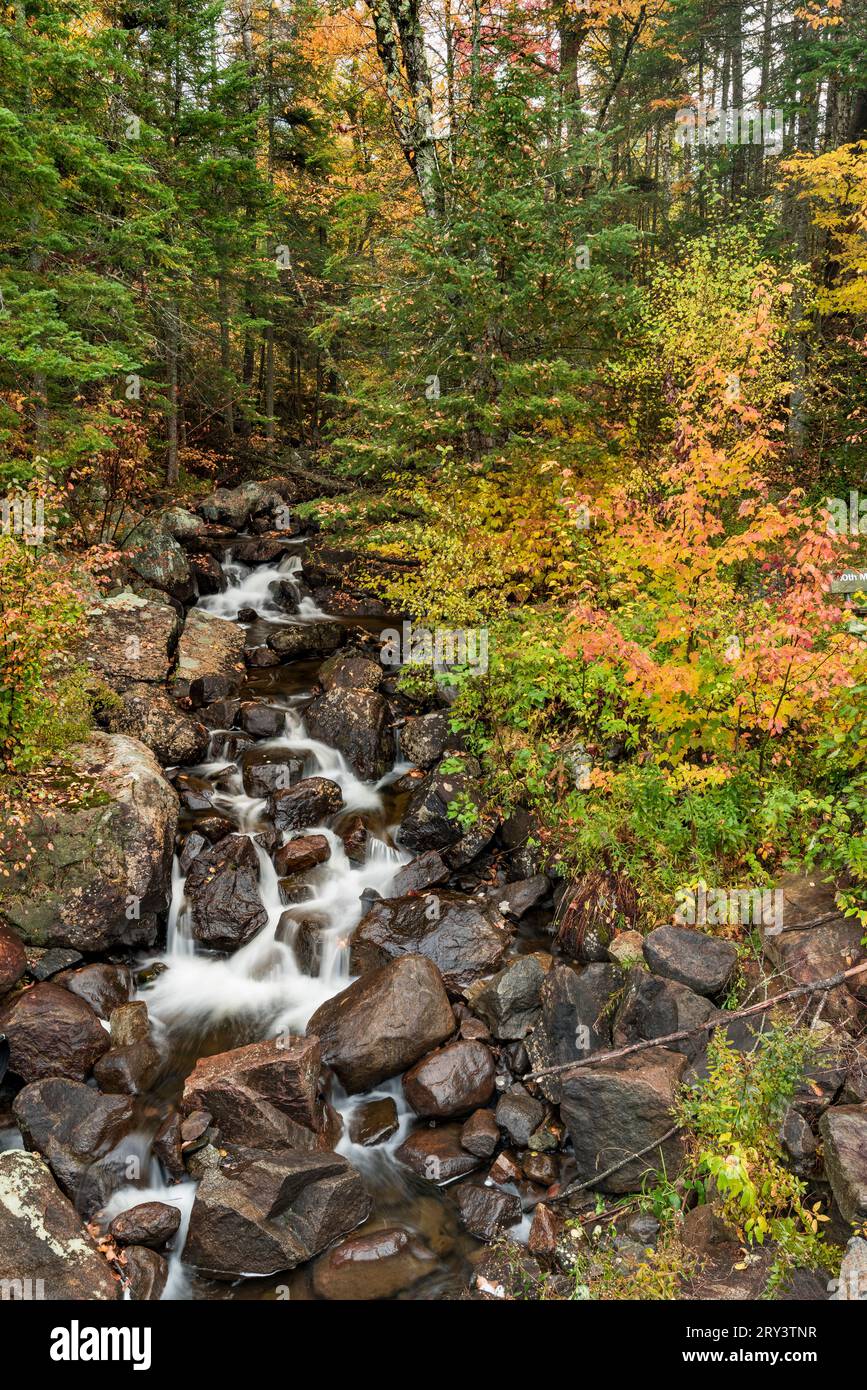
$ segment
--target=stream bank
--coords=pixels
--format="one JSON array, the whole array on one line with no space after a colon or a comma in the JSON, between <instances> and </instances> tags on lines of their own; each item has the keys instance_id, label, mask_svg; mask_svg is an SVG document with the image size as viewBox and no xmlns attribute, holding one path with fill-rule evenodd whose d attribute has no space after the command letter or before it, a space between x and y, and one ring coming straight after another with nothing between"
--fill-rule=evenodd
<instances>
[{"instance_id":1,"label":"stream bank","mask_svg":"<svg viewBox=\"0 0 867 1390\"><path fill-rule=\"evenodd\" d=\"M78 763L95 790L85 803L45 825L36 881L4 894L5 931L26 947L7 975L0 1023L10 1045L2 1166L34 1195L54 1181L75 1209L62 1215L70 1234L83 1217L134 1298L449 1298L490 1293L489 1247L509 1238L533 1279L555 1266L566 1214L586 1209L587 1195L560 1205L563 1188L578 1179L613 1200L636 1192L661 1163L676 1173L684 1149L669 1116L678 1087L702 1068L702 1048L694 1040L560 1078L528 1082L530 1072L715 1018L737 962L733 945L681 928L571 936L559 911L566 887L541 864L526 815L502 821L483 802L477 764L450 729L447 698L410 697L383 655L382 632L400 624L350 575L339 552L317 543L293 515L290 485L277 480L217 492L193 514L174 508L140 527L130 554L134 585L94 605L87 659L116 694ZM836 951L859 957L858 929L841 918L798 933L798 962L818 971ZM852 1161L848 1124L814 1106L803 1124L824 1125L843 1204ZM67 1258L18 1244L17 1261L45 1273L62 1298L86 1276ZM654 1218L628 1211L621 1238L630 1258L655 1241ZM844 1024L857 1015L857 996L845 990L827 1005ZM480 810L466 831L447 810L460 794ZM90 1276L95 1296L118 1296L121 1284Z\"/></svg>"}]
</instances>

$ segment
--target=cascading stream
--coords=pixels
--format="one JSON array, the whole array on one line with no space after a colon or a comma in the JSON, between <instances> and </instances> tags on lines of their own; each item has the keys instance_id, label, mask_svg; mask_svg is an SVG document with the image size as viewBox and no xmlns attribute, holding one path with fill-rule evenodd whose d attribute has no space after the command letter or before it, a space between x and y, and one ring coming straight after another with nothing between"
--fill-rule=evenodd
<instances>
[{"instance_id":1,"label":"cascading stream","mask_svg":"<svg viewBox=\"0 0 867 1390\"><path fill-rule=\"evenodd\" d=\"M266 802L245 794L240 756L229 756L238 731L218 730L212 736L208 762L183 770L215 787L212 807L252 840L259 860L259 895L268 920L250 941L228 956L215 955L194 940L184 895L185 877L175 856L165 952L150 961L139 997L146 1001L155 1037L170 1065L173 1056L198 1056L289 1032L302 1033L316 1008L350 983L348 940L366 909L360 894L369 888L386 897L395 872L412 856L395 848L387 827L382 838L368 830L364 863L352 863L338 834L327 824L305 828L304 835L324 835L331 851L327 860L305 876L311 895L303 901L303 912L322 921L318 974L305 974L289 941L277 938L278 925L287 910L273 860L256 836L265 826ZM330 1099L345 1121L338 1148L364 1175L371 1189L388 1190L388 1210L401 1201L418 1201L418 1184L393 1157L414 1119L405 1101L398 1077L361 1096L346 1097L336 1082ZM376 786L360 781L339 750L308 736L298 706L313 692L275 695L267 702L285 710L285 727L278 737L254 740L257 752L302 758L304 776L324 776L339 784L345 803L339 815L370 813L384 825L385 788L411 765L400 761ZM263 565L251 570L230 560L224 566L231 583L224 592L202 598L198 605L232 622L242 608L253 608L268 624L333 619L300 593L301 561L293 555L276 566ZM165 1298L190 1297L191 1276L182 1262L182 1251L196 1186L193 1180L167 1185L155 1158L146 1159L139 1183L114 1192L107 1210L109 1217L144 1199L169 1202L181 1208L182 1225L172 1253ZM348 1118L361 1103L388 1096L395 1102L400 1120L396 1134L373 1149L352 1143ZM270 586L276 578L298 583L299 611L289 617L270 601Z\"/></svg>"}]
</instances>

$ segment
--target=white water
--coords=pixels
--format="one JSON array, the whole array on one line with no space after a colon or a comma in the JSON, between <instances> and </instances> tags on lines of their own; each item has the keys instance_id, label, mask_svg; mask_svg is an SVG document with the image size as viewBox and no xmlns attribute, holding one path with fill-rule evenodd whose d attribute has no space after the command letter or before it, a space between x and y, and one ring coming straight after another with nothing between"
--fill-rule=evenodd
<instances>
[{"instance_id":1,"label":"white water","mask_svg":"<svg viewBox=\"0 0 867 1390\"><path fill-rule=\"evenodd\" d=\"M289 615L272 601L270 585L276 580L287 580L295 589L297 598L302 567L300 556L288 554L277 565L249 567L231 559L231 552L223 565L229 583L224 592L202 597L196 605L218 616L235 621L241 608L252 608L262 617L273 623L287 623L328 619L328 615L308 595L299 599L297 612Z\"/></svg>"},{"instance_id":2,"label":"white water","mask_svg":"<svg viewBox=\"0 0 867 1390\"><path fill-rule=\"evenodd\" d=\"M178 1044L233 1029L244 1042L290 1032L303 1033L314 1009L350 983L348 941L365 908L360 895L368 887L386 897L397 868L411 857L369 832L364 864L351 863L339 836L326 824L282 835L283 843L297 834L326 836L331 850L328 860L305 876L311 896L293 907L281 902L278 877L270 856L254 837L263 826L266 803L245 794L240 764L225 755L230 730L214 733L208 761L187 771L215 786L213 807L253 840L259 861L259 894L268 919L253 939L232 954L224 957L199 946L192 934L179 859L174 858L165 952L150 963L163 967L141 994L148 1006L155 1038L167 1056ZM371 1177L401 1174L391 1157L413 1122L397 1079L362 1097L346 1097L338 1087L332 1101L344 1116L344 1134L338 1148ZM303 759L305 776L326 776L340 786L345 805L340 813L383 813L382 789L412 765L401 762L375 786L361 781L339 751L309 736L296 706L305 696L277 696L273 702L285 711L285 730L276 738L256 740L257 752L290 753ZM310 598L301 598L298 615L287 615L270 602L269 587L274 578L301 580L299 557L289 556L278 564L250 570L230 562L225 566L231 582L224 593L201 598L199 606L231 621L242 607L250 607L273 623L327 618ZM181 1208L182 1224L169 1257L170 1273L164 1299L189 1297L189 1277L181 1259L196 1183L165 1184L158 1161L146 1158L146 1186L128 1185L114 1194L104 1212L106 1219L146 1199L169 1202ZM397 1134L373 1150L353 1143L348 1136L348 1116L360 1103L385 1095L394 1098L400 1118ZM307 975L300 968L290 941L276 940L277 926L287 911L322 922L319 974Z\"/></svg>"},{"instance_id":3,"label":"white water","mask_svg":"<svg viewBox=\"0 0 867 1390\"><path fill-rule=\"evenodd\" d=\"M297 906L302 915L323 918L322 957L319 976L308 976L299 969L291 946L275 939L275 931L288 906L280 900L279 881L270 857L260 845L256 845L260 871L259 894L269 920L251 941L226 958L198 946L191 933L184 893L184 879L175 860L166 953L158 959L166 968L144 994L150 1014L161 1034L201 1032L233 1022L263 1038L284 1031L303 1031L311 1014L321 1003L349 983L347 941L364 912L360 897L366 887L385 895L398 868L410 858L369 833L364 865L353 864L347 857L341 839L325 824L298 833L324 835L332 849L328 860L306 876L313 895ZM345 805L340 814L383 811L380 788L361 781L339 751L307 735L299 712L288 707L284 734L256 742L257 751L290 753L304 758L304 776L325 776L340 785ZM244 793L239 765L219 758L190 770L201 779L218 779L221 789L213 795L213 808L253 839L267 804ZM282 842L293 838L293 832L284 832Z\"/></svg>"}]
</instances>

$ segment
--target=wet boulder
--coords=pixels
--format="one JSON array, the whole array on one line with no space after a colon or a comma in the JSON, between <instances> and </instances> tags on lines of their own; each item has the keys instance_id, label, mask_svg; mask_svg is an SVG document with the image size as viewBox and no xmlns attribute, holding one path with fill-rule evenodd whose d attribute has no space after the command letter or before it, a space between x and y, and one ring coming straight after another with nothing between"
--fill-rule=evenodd
<instances>
[{"instance_id":1,"label":"wet boulder","mask_svg":"<svg viewBox=\"0 0 867 1390\"><path fill-rule=\"evenodd\" d=\"M404 1095L418 1116L439 1119L464 1114L485 1104L493 1095L495 1083L495 1067L492 1052L482 1042L459 1040L429 1054L407 1072L403 1078Z\"/></svg>"},{"instance_id":2,"label":"wet boulder","mask_svg":"<svg viewBox=\"0 0 867 1390\"><path fill-rule=\"evenodd\" d=\"M0 1284L9 1296L30 1300L115 1300L121 1296L121 1286L70 1202L58 1188L43 1160L34 1154L15 1150L0 1153Z\"/></svg>"},{"instance_id":3,"label":"wet boulder","mask_svg":"<svg viewBox=\"0 0 867 1390\"><path fill-rule=\"evenodd\" d=\"M363 1103L354 1109L349 1118L349 1135L352 1142L367 1147L371 1147L384 1142L395 1134L399 1126L399 1119L396 1104L390 1096Z\"/></svg>"},{"instance_id":4,"label":"wet boulder","mask_svg":"<svg viewBox=\"0 0 867 1390\"><path fill-rule=\"evenodd\" d=\"M133 1103L126 1097L105 1095L79 1082L58 1076L29 1083L16 1095L13 1110L27 1149L39 1152L49 1165L58 1184L85 1214L95 1209L112 1188L115 1180L111 1168L103 1168L100 1163L135 1126Z\"/></svg>"},{"instance_id":5,"label":"wet boulder","mask_svg":"<svg viewBox=\"0 0 867 1390\"><path fill-rule=\"evenodd\" d=\"M639 966L630 970L614 1021L613 1042L618 1047L640 1041L648 1040L686 1029L697 1029L712 1019L723 1016L708 999L676 981L652 975ZM708 1031L701 1031L678 1043L671 1044L672 1050L682 1052L692 1060L705 1051L709 1035Z\"/></svg>"},{"instance_id":6,"label":"wet boulder","mask_svg":"<svg viewBox=\"0 0 867 1390\"><path fill-rule=\"evenodd\" d=\"M231 951L245 944L267 923L267 913L259 893L260 866L256 849L247 836L233 834L225 837L209 849L199 853L191 864L185 885L185 893L190 905L193 934L198 941L212 949Z\"/></svg>"},{"instance_id":7,"label":"wet boulder","mask_svg":"<svg viewBox=\"0 0 867 1390\"><path fill-rule=\"evenodd\" d=\"M565 1218L552 1207L540 1202L534 1209L527 1249L534 1255L552 1255L556 1251L557 1245L565 1231Z\"/></svg>"},{"instance_id":8,"label":"wet boulder","mask_svg":"<svg viewBox=\"0 0 867 1390\"><path fill-rule=\"evenodd\" d=\"M175 609L169 603L149 601L128 589L109 598L102 598L87 612L87 632L83 645L83 656L91 671L113 689L119 691L140 683L161 684L166 680L180 629L180 623Z\"/></svg>"},{"instance_id":9,"label":"wet boulder","mask_svg":"<svg viewBox=\"0 0 867 1390\"><path fill-rule=\"evenodd\" d=\"M94 1076L101 1089L110 1094L136 1095L151 1090L158 1079L162 1064L161 1054L151 1038L146 1004L140 1000L124 1004L113 1010L110 1018L111 1048L99 1059L94 1069Z\"/></svg>"},{"instance_id":10,"label":"wet boulder","mask_svg":"<svg viewBox=\"0 0 867 1390\"><path fill-rule=\"evenodd\" d=\"M415 1130L395 1151L395 1158L420 1176L439 1185L474 1171L480 1167L480 1159L461 1145L461 1124L445 1124L432 1129L428 1127Z\"/></svg>"},{"instance_id":11,"label":"wet boulder","mask_svg":"<svg viewBox=\"0 0 867 1390\"><path fill-rule=\"evenodd\" d=\"M244 530L253 517L262 516L274 517L281 513L284 501L285 485L278 480L254 480L233 488L218 487L197 505L198 514L208 523L238 531Z\"/></svg>"},{"instance_id":12,"label":"wet boulder","mask_svg":"<svg viewBox=\"0 0 867 1390\"><path fill-rule=\"evenodd\" d=\"M280 658L267 645L259 644L245 648L244 657L247 666L254 669L263 669L272 668L280 665Z\"/></svg>"},{"instance_id":13,"label":"wet boulder","mask_svg":"<svg viewBox=\"0 0 867 1390\"><path fill-rule=\"evenodd\" d=\"M291 1269L321 1252L366 1220L372 1205L361 1178L344 1158L332 1152L306 1153L286 1148L270 1151L230 1146L219 1161L206 1167L196 1193L183 1256L184 1262L218 1278L264 1276Z\"/></svg>"},{"instance_id":14,"label":"wet boulder","mask_svg":"<svg viewBox=\"0 0 867 1390\"><path fill-rule=\"evenodd\" d=\"M468 1118L461 1129L460 1144L470 1153L481 1158L490 1158L494 1153L500 1141L500 1132L493 1111L489 1109L480 1109Z\"/></svg>"},{"instance_id":15,"label":"wet boulder","mask_svg":"<svg viewBox=\"0 0 867 1390\"><path fill-rule=\"evenodd\" d=\"M222 566L215 556L206 553L188 554L188 562L196 583L197 589L200 595L210 595L225 591L227 587L227 579Z\"/></svg>"},{"instance_id":16,"label":"wet boulder","mask_svg":"<svg viewBox=\"0 0 867 1390\"><path fill-rule=\"evenodd\" d=\"M366 860L369 836L364 819L360 816L355 816L341 826L340 833L346 855L350 862L356 864L363 864Z\"/></svg>"},{"instance_id":17,"label":"wet boulder","mask_svg":"<svg viewBox=\"0 0 867 1390\"><path fill-rule=\"evenodd\" d=\"M457 842L443 849L443 857L454 872L458 872L472 864L491 844L497 832L499 821L497 814L483 811Z\"/></svg>"},{"instance_id":18,"label":"wet boulder","mask_svg":"<svg viewBox=\"0 0 867 1390\"><path fill-rule=\"evenodd\" d=\"M129 997L132 993L132 975L127 965L112 965L108 960L98 960L91 965L83 965L77 970L66 970L54 978L54 982L86 1002L101 1019L110 1019L112 1011L129 1002Z\"/></svg>"},{"instance_id":19,"label":"wet boulder","mask_svg":"<svg viewBox=\"0 0 867 1390\"><path fill-rule=\"evenodd\" d=\"M161 766L200 763L208 752L210 734L206 726L178 709L162 687L137 684L129 687L123 692L118 704L108 710L105 717L105 725L111 733L119 733L137 739L152 751Z\"/></svg>"},{"instance_id":20,"label":"wet boulder","mask_svg":"<svg viewBox=\"0 0 867 1390\"><path fill-rule=\"evenodd\" d=\"M303 778L304 763L303 759L275 750L265 755L255 751L245 755L242 768L242 776L245 793L253 798L266 799L273 793L289 789Z\"/></svg>"},{"instance_id":21,"label":"wet boulder","mask_svg":"<svg viewBox=\"0 0 867 1390\"><path fill-rule=\"evenodd\" d=\"M503 918L492 905L456 893L439 890L425 896L382 900L376 903L358 925L351 938L350 967L354 974L363 974L407 953L425 956L435 963L448 990L460 991L499 967L511 939L511 933Z\"/></svg>"},{"instance_id":22,"label":"wet boulder","mask_svg":"<svg viewBox=\"0 0 867 1390\"><path fill-rule=\"evenodd\" d=\"M9 927L0 924L0 996L10 991L23 976L27 967L27 956L21 938Z\"/></svg>"},{"instance_id":23,"label":"wet boulder","mask_svg":"<svg viewBox=\"0 0 867 1390\"><path fill-rule=\"evenodd\" d=\"M236 719L237 725L254 738L271 739L283 734L286 722L286 710L258 701L244 701L240 704Z\"/></svg>"},{"instance_id":24,"label":"wet boulder","mask_svg":"<svg viewBox=\"0 0 867 1390\"><path fill-rule=\"evenodd\" d=\"M445 882L451 873L438 851L432 850L419 855L401 868L391 882L391 893L394 898L400 898L410 893L421 892L425 889Z\"/></svg>"},{"instance_id":25,"label":"wet boulder","mask_svg":"<svg viewBox=\"0 0 867 1390\"><path fill-rule=\"evenodd\" d=\"M298 580L289 578L278 578L271 582L268 590L270 602L283 613L293 614L298 612L301 595L306 592ZM272 653L275 663L279 663L279 658L276 653Z\"/></svg>"},{"instance_id":26,"label":"wet boulder","mask_svg":"<svg viewBox=\"0 0 867 1390\"><path fill-rule=\"evenodd\" d=\"M253 538L243 539L232 545L232 559L245 566L274 565L295 548L288 536L263 535Z\"/></svg>"},{"instance_id":27,"label":"wet boulder","mask_svg":"<svg viewBox=\"0 0 867 1390\"><path fill-rule=\"evenodd\" d=\"M121 1256L122 1275L130 1300L135 1301L160 1301L168 1281L169 1269L167 1260L157 1252L144 1246L133 1246L126 1247Z\"/></svg>"},{"instance_id":28,"label":"wet boulder","mask_svg":"<svg viewBox=\"0 0 867 1390\"><path fill-rule=\"evenodd\" d=\"M527 1148L530 1138L545 1117L545 1105L529 1094L523 1086L515 1085L501 1095L496 1107L495 1118L498 1126L517 1148Z\"/></svg>"},{"instance_id":29,"label":"wet boulder","mask_svg":"<svg viewBox=\"0 0 867 1390\"><path fill-rule=\"evenodd\" d=\"M290 788L276 791L270 796L269 813L277 830L293 830L304 829L321 823L339 812L343 806L343 797L339 785L330 779L322 777L310 777L301 780Z\"/></svg>"},{"instance_id":30,"label":"wet boulder","mask_svg":"<svg viewBox=\"0 0 867 1390\"><path fill-rule=\"evenodd\" d=\"M311 736L339 750L362 780L375 781L384 775L393 764L394 744L388 703L382 695L373 689L334 687L309 705L304 713L305 724Z\"/></svg>"},{"instance_id":31,"label":"wet boulder","mask_svg":"<svg viewBox=\"0 0 867 1390\"><path fill-rule=\"evenodd\" d=\"M411 795L397 837L399 845L419 852L433 849L442 850L457 843L462 837L462 828L458 821L449 815L449 807L465 796L478 807L482 807L482 794L478 783L479 767L474 758L460 757L460 771L451 771L454 760L451 755L421 781Z\"/></svg>"},{"instance_id":32,"label":"wet boulder","mask_svg":"<svg viewBox=\"0 0 867 1390\"><path fill-rule=\"evenodd\" d=\"M463 741L460 735L451 732L451 715L446 711L436 711L406 721L400 731L400 745L403 756L410 762L422 767L430 767L442 758L447 749L461 749Z\"/></svg>"},{"instance_id":33,"label":"wet boulder","mask_svg":"<svg viewBox=\"0 0 867 1390\"><path fill-rule=\"evenodd\" d=\"M539 874L527 879L514 881L490 890L489 897L497 906L500 912L505 915L519 919L538 906L551 892L551 883L545 875Z\"/></svg>"},{"instance_id":34,"label":"wet boulder","mask_svg":"<svg viewBox=\"0 0 867 1390\"><path fill-rule=\"evenodd\" d=\"M9 1070L26 1082L35 1081L48 1077L67 1077L72 1080L85 1081L96 1062L109 1047L109 1038L92 1009L81 999L52 983L40 983L19 994L0 1010L0 1033L5 1033L9 1046Z\"/></svg>"},{"instance_id":35,"label":"wet boulder","mask_svg":"<svg viewBox=\"0 0 867 1390\"><path fill-rule=\"evenodd\" d=\"M281 878L309 871L329 859L331 851L328 839L322 835L309 835L295 837L276 849L273 856L276 872Z\"/></svg>"},{"instance_id":36,"label":"wet boulder","mask_svg":"<svg viewBox=\"0 0 867 1390\"><path fill-rule=\"evenodd\" d=\"M737 960L737 948L733 943L690 928L671 926L662 926L650 932L644 942L644 956L653 974L677 981L698 994L713 997L718 996L725 989L733 974Z\"/></svg>"},{"instance_id":37,"label":"wet boulder","mask_svg":"<svg viewBox=\"0 0 867 1390\"><path fill-rule=\"evenodd\" d=\"M10 832L14 844L9 859L14 867L16 837L30 844L32 856L24 869L12 869L9 876L0 880L0 921L5 919L27 944L96 952L117 945L151 944L156 935L157 914L166 909L170 895L172 857L179 801L150 751L134 739L94 732L85 744L78 745L65 756L83 785L79 801L69 804L21 803L23 825Z\"/></svg>"},{"instance_id":38,"label":"wet boulder","mask_svg":"<svg viewBox=\"0 0 867 1390\"><path fill-rule=\"evenodd\" d=\"M824 1143L825 1170L836 1201L844 1220L853 1224L863 1223L867 1215L867 1104L849 1106L837 1106L829 1108L822 1117L818 1128Z\"/></svg>"},{"instance_id":39,"label":"wet boulder","mask_svg":"<svg viewBox=\"0 0 867 1390\"><path fill-rule=\"evenodd\" d=\"M285 1035L200 1059L185 1082L182 1105L185 1114L206 1110L219 1129L222 1142L240 1142L263 1148L286 1146L305 1150L326 1147L329 1118L318 1091L321 1056L318 1038Z\"/></svg>"},{"instance_id":40,"label":"wet boulder","mask_svg":"<svg viewBox=\"0 0 867 1390\"><path fill-rule=\"evenodd\" d=\"M523 1039L539 1019L541 1004L541 992L552 959L540 952L516 957L495 975L472 986L465 994L470 1007L487 1023L495 1037L506 1040Z\"/></svg>"},{"instance_id":41,"label":"wet boulder","mask_svg":"<svg viewBox=\"0 0 867 1390\"><path fill-rule=\"evenodd\" d=\"M109 1234L120 1245L136 1245L158 1248L166 1244L178 1231L181 1223L181 1213L178 1207L158 1201L150 1201L138 1204L118 1214L110 1223Z\"/></svg>"},{"instance_id":42,"label":"wet boulder","mask_svg":"<svg viewBox=\"0 0 867 1390\"><path fill-rule=\"evenodd\" d=\"M683 1139L677 1134L664 1138L673 1127L672 1109L688 1058L661 1048L571 1072L562 1083L561 1115L572 1138L579 1180L591 1181L603 1192L616 1193L638 1191L645 1176L656 1172L663 1164L670 1179L678 1173L683 1151ZM607 1178L601 1174L625 1159L630 1160ZM647 1148L640 1158L629 1158Z\"/></svg>"},{"instance_id":43,"label":"wet boulder","mask_svg":"<svg viewBox=\"0 0 867 1390\"><path fill-rule=\"evenodd\" d=\"M317 678L324 691L328 693L333 690L364 689L371 691L377 690L383 679L383 670L382 665L356 651L337 651L320 667Z\"/></svg>"},{"instance_id":44,"label":"wet boulder","mask_svg":"<svg viewBox=\"0 0 867 1390\"><path fill-rule=\"evenodd\" d=\"M502 1237L508 1229L520 1223L523 1214L520 1198L515 1194L505 1192L496 1187L468 1181L458 1186L453 1198L461 1223L468 1232L477 1239L486 1242L492 1242Z\"/></svg>"},{"instance_id":45,"label":"wet boulder","mask_svg":"<svg viewBox=\"0 0 867 1390\"><path fill-rule=\"evenodd\" d=\"M334 1070L349 1093L360 1092L402 1072L448 1038L454 1032L455 1020L439 971L429 960L417 955L405 955L365 975L318 1008L309 1021L308 1034L320 1037L323 1060Z\"/></svg>"},{"instance_id":46,"label":"wet boulder","mask_svg":"<svg viewBox=\"0 0 867 1390\"><path fill-rule=\"evenodd\" d=\"M192 608L188 614L178 645L176 666L173 681L173 692L176 697L190 696L195 705L204 705L234 695L240 687L244 670L245 635L240 626L201 608Z\"/></svg>"},{"instance_id":47,"label":"wet boulder","mask_svg":"<svg viewBox=\"0 0 867 1390\"><path fill-rule=\"evenodd\" d=\"M313 1266L313 1288L318 1298L355 1301L392 1298L407 1291L438 1268L435 1255L416 1235L400 1227L385 1227L373 1231L369 1230L350 1236L318 1259Z\"/></svg>"},{"instance_id":48,"label":"wet boulder","mask_svg":"<svg viewBox=\"0 0 867 1390\"><path fill-rule=\"evenodd\" d=\"M333 652L339 647L344 636L343 628L337 623L322 620L304 623L300 622L285 624L268 636L268 645L282 660L287 662L306 657L325 656Z\"/></svg>"}]
</instances>

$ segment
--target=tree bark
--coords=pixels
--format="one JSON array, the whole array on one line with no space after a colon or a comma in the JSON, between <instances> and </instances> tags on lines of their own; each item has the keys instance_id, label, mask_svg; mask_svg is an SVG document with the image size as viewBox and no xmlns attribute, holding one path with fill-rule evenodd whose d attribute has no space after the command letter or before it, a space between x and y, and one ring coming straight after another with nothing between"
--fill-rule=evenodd
<instances>
[{"instance_id":1,"label":"tree bark","mask_svg":"<svg viewBox=\"0 0 867 1390\"><path fill-rule=\"evenodd\" d=\"M417 0L366 0L373 20L377 51L382 66L391 113L403 154L414 176L425 212L431 218L440 217L444 209L443 194L434 128L432 86Z\"/></svg>"}]
</instances>

